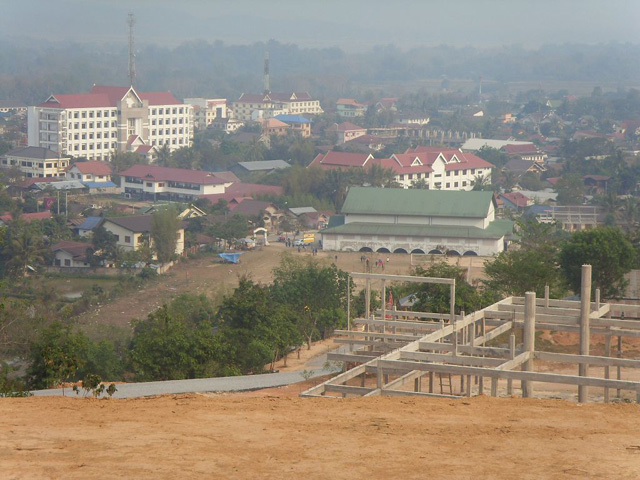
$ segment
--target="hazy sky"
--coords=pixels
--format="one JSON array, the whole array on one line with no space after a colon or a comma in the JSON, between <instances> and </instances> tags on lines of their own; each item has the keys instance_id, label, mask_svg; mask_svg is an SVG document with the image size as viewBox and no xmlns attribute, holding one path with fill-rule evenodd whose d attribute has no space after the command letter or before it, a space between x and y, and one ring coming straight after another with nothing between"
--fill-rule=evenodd
<instances>
[{"instance_id":1,"label":"hazy sky","mask_svg":"<svg viewBox=\"0 0 640 480\"><path fill-rule=\"evenodd\" d=\"M18 39L28 37L81 42L110 42L125 43L127 39L126 13L133 12L136 17L135 38L138 45L157 43L172 45L195 39L221 40L229 44L246 44L270 39L310 47L338 46L348 51L364 50L373 45L394 43L401 47L444 44L459 46L472 45L480 47L514 44L533 48L545 43L596 43L621 42L640 43L640 0L316 0L36 0L5 0L0 17L0 35Z\"/></svg>"}]
</instances>

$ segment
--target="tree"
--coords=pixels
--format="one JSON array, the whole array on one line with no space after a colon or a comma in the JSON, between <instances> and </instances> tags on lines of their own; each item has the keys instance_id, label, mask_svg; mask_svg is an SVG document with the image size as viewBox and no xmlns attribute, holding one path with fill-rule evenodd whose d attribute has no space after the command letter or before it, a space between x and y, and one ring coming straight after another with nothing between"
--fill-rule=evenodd
<instances>
[{"instance_id":1,"label":"tree","mask_svg":"<svg viewBox=\"0 0 640 480\"><path fill-rule=\"evenodd\" d=\"M442 261L425 269L417 266L414 274L418 276L440 278L452 278L456 279L455 302L455 311L458 315L461 311L470 312L478 310L492 303L495 299L491 293L470 285L466 280L466 270ZM420 284L414 290L415 302L414 309L418 311L424 311L438 313L450 313L450 286L441 284Z\"/></svg>"},{"instance_id":2,"label":"tree","mask_svg":"<svg viewBox=\"0 0 640 480\"><path fill-rule=\"evenodd\" d=\"M5 261L5 270L14 278L24 278L27 274L29 267L33 268L44 262L45 249L42 238L42 234L36 231L36 225L29 225L19 218L11 222L5 233L2 251L2 255Z\"/></svg>"},{"instance_id":3,"label":"tree","mask_svg":"<svg viewBox=\"0 0 640 480\"><path fill-rule=\"evenodd\" d=\"M346 317L347 273L340 270L334 265L324 266L310 259L301 259L286 254L282 259L280 265L274 269L274 282L272 288L273 297L277 303L289 305L298 315L298 328L306 339L308 348L314 338L324 337L334 329L343 323Z\"/></svg>"},{"instance_id":4,"label":"tree","mask_svg":"<svg viewBox=\"0 0 640 480\"><path fill-rule=\"evenodd\" d=\"M535 220L517 222L520 237L515 248L502 252L491 262L485 263L485 272L488 278L484 283L491 290L503 296L517 295L522 297L526 291L535 291L538 296L543 296L546 284L550 289L550 295L555 298L563 296L567 289L566 282L560 268L558 259L560 238L558 234L558 227L553 224L540 223Z\"/></svg>"},{"instance_id":5,"label":"tree","mask_svg":"<svg viewBox=\"0 0 640 480\"><path fill-rule=\"evenodd\" d=\"M212 229L212 234L217 237L226 240L229 245L234 241L238 239L243 238L248 234L248 222L244 217L238 214L236 214L222 223L216 223Z\"/></svg>"},{"instance_id":6,"label":"tree","mask_svg":"<svg viewBox=\"0 0 640 480\"><path fill-rule=\"evenodd\" d=\"M623 276L632 269L636 263L636 255L633 247L623 234L620 229L612 227L601 227L574 233L569 240L562 245L560 253L560 264L568 283L575 292L580 292L581 282L581 266L589 263L592 267L593 287L600 289L602 298L618 298L622 296L627 284Z\"/></svg>"},{"instance_id":7,"label":"tree","mask_svg":"<svg viewBox=\"0 0 640 480\"><path fill-rule=\"evenodd\" d=\"M102 265L106 261L110 261L117 262L120 256L120 253L118 249L116 236L107 230L101 225L93 231L92 241L94 248L89 250L88 258L91 265L96 266Z\"/></svg>"},{"instance_id":8,"label":"tree","mask_svg":"<svg viewBox=\"0 0 640 480\"><path fill-rule=\"evenodd\" d=\"M137 379L141 381L182 379L214 375L219 374L218 361L218 344L215 340L211 324L207 322L201 322L197 328L193 328L180 316L171 314L167 305L163 305L160 309L148 315L147 319L134 321L134 332L130 347L130 362Z\"/></svg>"},{"instance_id":9,"label":"tree","mask_svg":"<svg viewBox=\"0 0 640 480\"><path fill-rule=\"evenodd\" d=\"M83 334L74 332L71 325L66 325L59 321L55 321L42 331L38 339L31 344L28 358L29 364L27 370L27 381L30 388L37 389L51 388L62 382L74 379L78 369L84 365L87 346L87 339Z\"/></svg>"},{"instance_id":10,"label":"tree","mask_svg":"<svg viewBox=\"0 0 640 480\"><path fill-rule=\"evenodd\" d=\"M584 184L580 175L578 174L566 174L559 179L556 185L556 190L558 194L557 199L557 203L560 205L581 205L583 202L584 188Z\"/></svg>"},{"instance_id":11,"label":"tree","mask_svg":"<svg viewBox=\"0 0 640 480\"><path fill-rule=\"evenodd\" d=\"M151 235L153 242L153 248L155 249L159 263L165 263L171 260L175 254L178 237L178 231L181 225L181 221L178 217L176 209L173 206L169 206L158 210L152 215Z\"/></svg>"}]
</instances>

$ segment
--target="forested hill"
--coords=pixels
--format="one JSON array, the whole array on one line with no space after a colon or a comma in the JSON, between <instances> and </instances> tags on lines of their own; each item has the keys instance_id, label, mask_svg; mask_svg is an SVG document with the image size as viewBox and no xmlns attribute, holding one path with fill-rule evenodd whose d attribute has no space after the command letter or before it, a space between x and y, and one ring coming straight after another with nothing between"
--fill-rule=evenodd
<instances>
[{"instance_id":1,"label":"forested hill","mask_svg":"<svg viewBox=\"0 0 640 480\"><path fill-rule=\"evenodd\" d=\"M271 84L274 91L307 90L320 99L359 95L363 85L406 84L424 79L464 79L476 82L481 77L489 89L492 82L509 82L586 81L607 83L622 87L634 87L640 77L640 45L615 43L595 45L547 45L533 50L515 46L487 49L468 47L435 46L406 49L392 45L378 45L363 53L346 53L338 48L306 49L273 41L248 45L227 45L222 42L194 41L172 48L141 44L136 53L139 89L144 90L169 90L180 98L195 96L236 98L243 92L257 92L262 90L262 74L264 51L270 54ZM88 91L93 84L127 84L128 54L126 45L106 45L17 41L7 38L0 40L0 100L15 100L30 104L40 103L51 93L75 93Z\"/></svg>"}]
</instances>

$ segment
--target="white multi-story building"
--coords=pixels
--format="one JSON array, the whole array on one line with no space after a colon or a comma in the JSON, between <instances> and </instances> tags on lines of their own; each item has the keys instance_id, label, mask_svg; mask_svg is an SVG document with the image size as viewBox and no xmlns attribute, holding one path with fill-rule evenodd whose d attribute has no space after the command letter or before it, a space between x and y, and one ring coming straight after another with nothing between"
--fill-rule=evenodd
<instances>
[{"instance_id":1,"label":"white multi-story building","mask_svg":"<svg viewBox=\"0 0 640 480\"><path fill-rule=\"evenodd\" d=\"M193 135L193 106L181 102L168 92L138 92L132 87L94 86L88 94L52 95L44 103L28 108L28 141L30 146L44 147L61 154L77 157L85 157L91 160L109 160L112 152L135 152L147 154L150 148L159 148L166 144L171 150L191 146Z\"/></svg>"},{"instance_id":2,"label":"white multi-story building","mask_svg":"<svg viewBox=\"0 0 640 480\"><path fill-rule=\"evenodd\" d=\"M324 113L318 100L313 100L309 93L305 92L286 93L247 94L243 93L239 99L233 103L233 110L235 118L242 121L265 119L278 115L299 114L307 114L311 115Z\"/></svg>"}]
</instances>

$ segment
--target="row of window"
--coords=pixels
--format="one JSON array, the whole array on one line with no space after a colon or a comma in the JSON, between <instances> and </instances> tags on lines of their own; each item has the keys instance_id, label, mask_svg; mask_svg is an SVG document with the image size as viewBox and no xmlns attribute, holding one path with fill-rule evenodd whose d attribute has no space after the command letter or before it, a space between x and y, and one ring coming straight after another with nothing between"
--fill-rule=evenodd
<instances>
[{"instance_id":1,"label":"row of window","mask_svg":"<svg viewBox=\"0 0 640 480\"><path fill-rule=\"evenodd\" d=\"M3 165L12 166L17 166L19 165L25 167L34 167L43 169L46 168L48 169L53 168L59 168L59 162L38 163L34 162L3 159L2 162ZM67 166L67 162L60 162L60 168L63 168Z\"/></svg>"},{"instance_id":2,"label":"row of window","mask_svg":"<svg viewBox=\"0 0 640 480\"><path fill-rule=\"evenodd\" d=\"M76 111L73 112L73 119L84 118L100 118L116 117L117 113L115 109L113 110L96 110L84 111L80 112Z\"/></svg>"},{"instance_id":3,"label":"row of window","mask_svg":"<svg viewBox=\"0 0 640 480\"><path fill-rule=\"evenodd\" d=\"M83 151L90 150L109 149L109 148L113 149L117 148L117 142L105 142L103 143L99 142L97 143L93 143L85 144L87 143L80 144L76 144L70 145L69 150L78 151L82 150Z\"/></svg>"},{"instance_id":4,"label":"row of window","mask_svg":"<svg viewBox=\"0 0 640 480\"><path fill-rule=\"evenodd\" d=\"M167 107L168 108L155 108L151 109L151 115L178 114L184 114L185 112L185 107L175 107L171 108Z\"/></svg>"},{"instance_id":5,"label":"row of window","mask_svg":"<svg viewBox=\"0 0 640 480\"><path fill-rule=\"evenodd\" d=\"M105 128L117 128L117 121L114 120L110 122L106 121L104 123L100 121L96 122L68 122L68 129L73 130L73 129L78 130L82 129L83 130L87 129L87 125L89 129L98 128L96 129Z\"/></svg>"},{"instance_id":6,"label":"row of window","mask_svg":"<svg viewBox=\"0 0 640 480\"><path fill-rule=\"evenodd\" d=\"M459 176L461 171L462 173L462 175L467 175L467 169L462 169L464 170L452 170L446 171L446 176L451 176L452 173L452 171L454 176ZM473 175L476 173L476 169L469 169L471 175Z\"/></svg>"},{"instance_id":7,"label":"row of window","mask_svg":"<svg viewBox=\"0 0 640 480\"><path fill-rule=\"evenodd\" d=\"M102 132L98 132L94 133L84 133L80 134L76 133L72 135L73 134L68 134L67 139L70 140L85 140L89 139L91 140L95 138L98 139L102 139ZM104 132L104 138L106 139L110 137L113 138L117 138L117 132L113 131L109 136L109 132Z\"/></svg>"}]
</instances>

